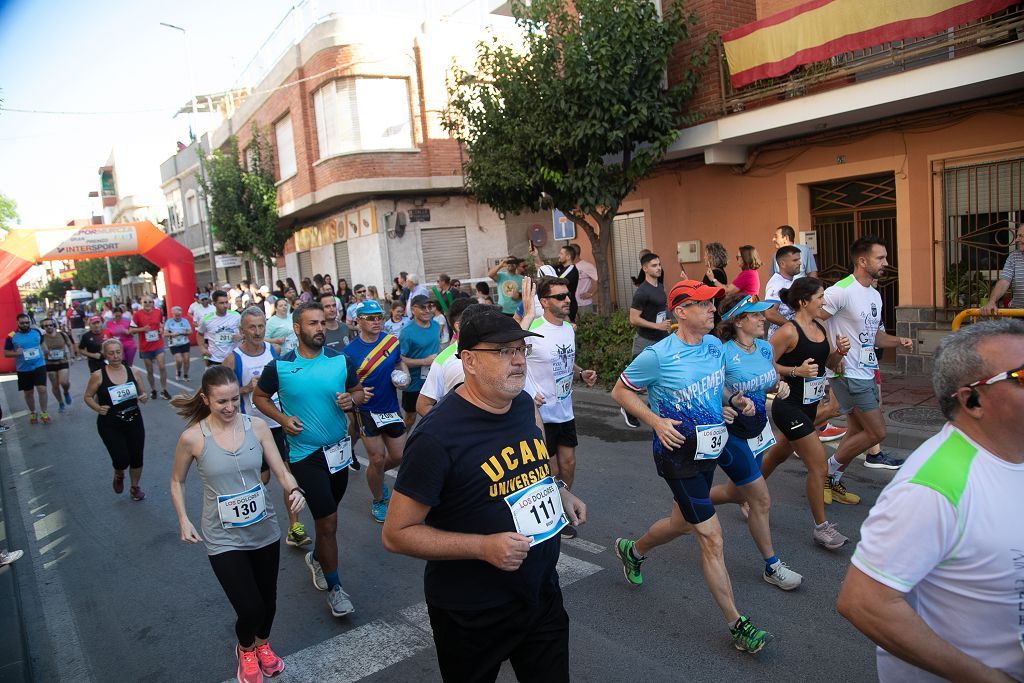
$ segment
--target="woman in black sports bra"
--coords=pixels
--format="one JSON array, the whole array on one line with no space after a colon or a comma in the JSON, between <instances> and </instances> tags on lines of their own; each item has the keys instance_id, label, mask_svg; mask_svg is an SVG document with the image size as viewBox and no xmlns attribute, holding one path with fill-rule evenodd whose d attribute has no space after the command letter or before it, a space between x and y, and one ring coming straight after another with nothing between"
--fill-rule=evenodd
<instances>
[{"instance_id":1,"label":"woman in black sports bra","mask_svg":"<svg viewBox=\"0 0 1024 683\"><path fill-rule=\"evenodd\" d=\"M827 473L827 459L815 425L816 406L824 396L826 366L838 369L850 345L846 337L836 336L837 349L833 347L824 328L816 319L823 303L824 284L816 278L806 277L795 281L791 287L780 292L783 301L795 312L793 318L777 330L770 340L773 349L775 369L781 379L789 385L791 393L784 399L775 398L772 403L772 418L781 435L776 444L765 454L761 467L762 475L766 478L796 450L807 469L806 493L814 524L813 537L816 542L833 551L849 540L839 532L835 525L827 521L824 508L826 501L822 491Z\"/></svg>"}]
</instances>

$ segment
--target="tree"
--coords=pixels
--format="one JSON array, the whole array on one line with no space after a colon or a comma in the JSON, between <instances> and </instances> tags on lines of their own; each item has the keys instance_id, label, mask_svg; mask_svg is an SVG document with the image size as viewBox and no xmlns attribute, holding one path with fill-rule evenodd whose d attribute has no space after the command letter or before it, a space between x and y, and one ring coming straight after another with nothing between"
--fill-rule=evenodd
<instances>
[{"instance_id":1,"label":"tree","mask_svg":"<svg viewBox=\"0 0 1024 683\"><path fill-rule=\"evenodd\" d=\"M678 83L665 88L664 79L670 54L697 19L676 0L666 0L662 18L651 0L534 0L528 4L513 0L513 13L522 32L524 47L519 51L494 39L479 44L474 74L455 68L448 80L450 103L443 116L445 129L465 145L469 155L462 171L469 191L501 214L555 207L561 210L590 239L599 276L598 305L600 312L610 311L609 258L614 218L622 201L655 166L689 117L683 112L711 48L709 41L689 56L686 70Z\"/></svg>"},{"instance_id":2,"label":"tree","mask_svg":"<svg viewBox=\"0 0 1024 683\"><path fill-rule=\"evenodd\" d=\"M76 271L73 280L77 288L81 288L96 292L108 284L108 275L105 259L101 258L78 260L75 265ZM140 255L110 257L113 284L119 284L121 279L126 276L135 275L145 272L155 276L160 268Z\"/></svg>"},{"instance_id":3,"label":"tree","mask_svg":"<svg viewBox=\"0 0 1024 683\"><path fill-rule=\"evenodd\" d=\"M11 229L15 224L19 222L19 217L16 208L16 202L2 193L0 193L0 230L7 231Z\"/></svg>"},{"instance_id":4,"label":"tree","mask_svg":"<svg viewBox=\"0 0 1024 683\"><path fill-rule=\"evenodd\" d=\"M259 127L254 125L252 141L246 151L247 163L244 167L239 156L237 139L232 135L225 150L216 150L207 158L199 158L207 179L198 179L209 201L211 229L229 252L239 252L249 254L266 265L273 265L291 234L278 230L278 218L272 149Z\"/></svg>"}]
</instances>

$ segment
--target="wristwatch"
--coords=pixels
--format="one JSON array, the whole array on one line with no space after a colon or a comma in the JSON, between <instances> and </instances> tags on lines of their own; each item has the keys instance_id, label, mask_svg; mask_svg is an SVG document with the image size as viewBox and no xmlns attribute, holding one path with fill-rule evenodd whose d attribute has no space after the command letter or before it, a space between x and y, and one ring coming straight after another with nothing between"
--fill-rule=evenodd
<instances>
[{"instance_id":1,"label":"wristwatch","mask_svg":"<svg viewBox=\"0 0 1024 683\"><path fill-rule=\"evenodd\" d=\"M568 489L567 485L563 480L555 478L554 481L559 489Z\"/></svg>"}]
</instances>

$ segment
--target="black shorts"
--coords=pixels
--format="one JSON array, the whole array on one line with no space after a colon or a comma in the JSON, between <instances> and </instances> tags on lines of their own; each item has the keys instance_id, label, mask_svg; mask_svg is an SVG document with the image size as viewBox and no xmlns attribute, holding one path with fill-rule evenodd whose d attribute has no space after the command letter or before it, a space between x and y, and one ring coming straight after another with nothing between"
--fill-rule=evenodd
<instances>
[{"instance_id":1,"label":"black shorts","mask_svg":"<svg viewBox=\"0 0 1024 683\"><path fill-rule=\"evenodd\" d=\"M400 438L405 432L405 427L404 422L400 421L384 425L383 427L378 427L371 416L370 412L360 411L358 412L361 434L365 437L370 437L385 436L389 438Z\"/></svg>"},{"instance_id":2,"label":"black shorts","mask_svg":"<svg viewBox=\"0 0 1024 683\"><path fill-rule=\"evenodd\" d=\"M56 363L52 364L48 363L46 366L46 372L58 372L61 370L68 370L70 365L66 362L62 363Z\"/></svg>"},{"instance_id":3,"label":"black shorts","mask_svg":"<svg viewBox=\"0 0 1024 683\"><path fill-rule=\"evenodd\" d=\"M710 497L710 491L714 475L714 469L698 473L692 477L679 479L669 478L664 479L671 489L684 518L692 524L697 524L708 520L715 515L715 509Z\"/></svg>"},{"instance_id":4,"label":"black shorts","mask_svg":"<svg viewBox=\"0 0 1024 683\"><path fill-rule=\"evenodd\" d=\"M304 496L310 512L315 520L324 518L336 513L347 488L349 467L345 467L332 475L329 471L325 455L322 448L303 459L290 463L289 467L299 486L305 492Z\"/></svg>"},{"instance_id":5,"label":"black shorts","mask_svg":"<svg viewBox=\"0 0 1024 683\"><path fill-rule=\"evenodd\" d=\"M416 404L420 392L402 391L401 406L404 412L411 414L416 412Z\"/></svg>"},{"instance_id":6,"label":"black shorts","mask_svg":"<svg viewBox=\"0 0 1024 683\"><path fill-rule=\"evenodd\" d=\"M190 345L186 343L181 345L173 346L170 347L170 352L173 354L188 354L190 350Z\"/></svg>"},{"instance_id":7,"label":"black shorts","mask_svg":"<svg viewBox=\"0 0 1024 683\"><path fill-rule=\"evenodd\" d=\"M41 366L33 370L22 372L17 372L18 388L21 391L31 391L34 387L41 386L46 386L47 380L47 371L46 366Z\"/></svg>"},{"instance_id":8,"label":"black shorts","mask_svg":"<svg viewBox=\"0 0 1024 683\"><path fill-rule=\"evenodd\" d=\"M208 358L207 359L206 357L205 362L206 367L209 367L222 365L222 361L215 361Z\"/></svg>"},{"instance_id":9,"label":"black shorts","mask_svg":"<svg viewBox=\"0 0 1024 683\"><path fill-rule=\"evenodd\" d=\"M569 681L569 619L564 607L560 589L556 585L542 591L537 604L517 601L481 610L447 610L427 605L441 675L444 681L475 682L496 680L502 661L509 660L518 680L539 683L560 683Z\"/></svg>"},{"instance_id":10,"label":"black shorts","mask_svg":"<svg viewBox=\"0 0 1024 683\"><path fill-rule=\"evenodd\" d=\"M278 426L270 429L280 456L287 468L289 464L288 457L289 450L286 438L285 433L282 427ZM261 465L261 473L269 471L269 467L264 456Z\"/></svg>"},{"instance_id":11,"label":"black shorts","mask_svg":"<svg viewBox=\"0 0 1024 683\"><path fill-rule=\"evenodd\" d=\"M561 423L544 423L545 442L549 455L553 457L556 453L559 445L575 448L578 444L578 440L575 419Z\"/></svg>"},{"instance_id":12,"label":"black shorts","mask_svg":"<svg viewBox=\"0 0 1024 683\"><path fill-rule=\"evenodd\" d=\"M818 403L804 404L776 399L772 403L772 419L779 431L791 442L800 439L816 432L815 419Z\"/></svg>"}]
</instances>

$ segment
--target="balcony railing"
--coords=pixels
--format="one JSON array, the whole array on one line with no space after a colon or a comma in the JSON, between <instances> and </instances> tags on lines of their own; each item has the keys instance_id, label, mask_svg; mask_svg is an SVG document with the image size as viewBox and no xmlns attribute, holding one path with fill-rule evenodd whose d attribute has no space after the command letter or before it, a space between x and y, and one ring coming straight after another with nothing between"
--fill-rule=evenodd
<instances>
[{"instance_id":1,"label":"balcony railing","mask_svg":"<svg viewBox=\"0 0 1024 683\"><path fill-rule=\"evenodd\" d=\"M827 60L801 66L782 77L760 80L738 89L732 87L721 41L718 45L720 83L723 95L722 110L725 115L751 108L910 70L931 64L956 58L1024 39L1024 4L1019 4L984 19L948 29L928 37L895 41L867 49L840 54Z\"/></svg>"}]
</instances>

